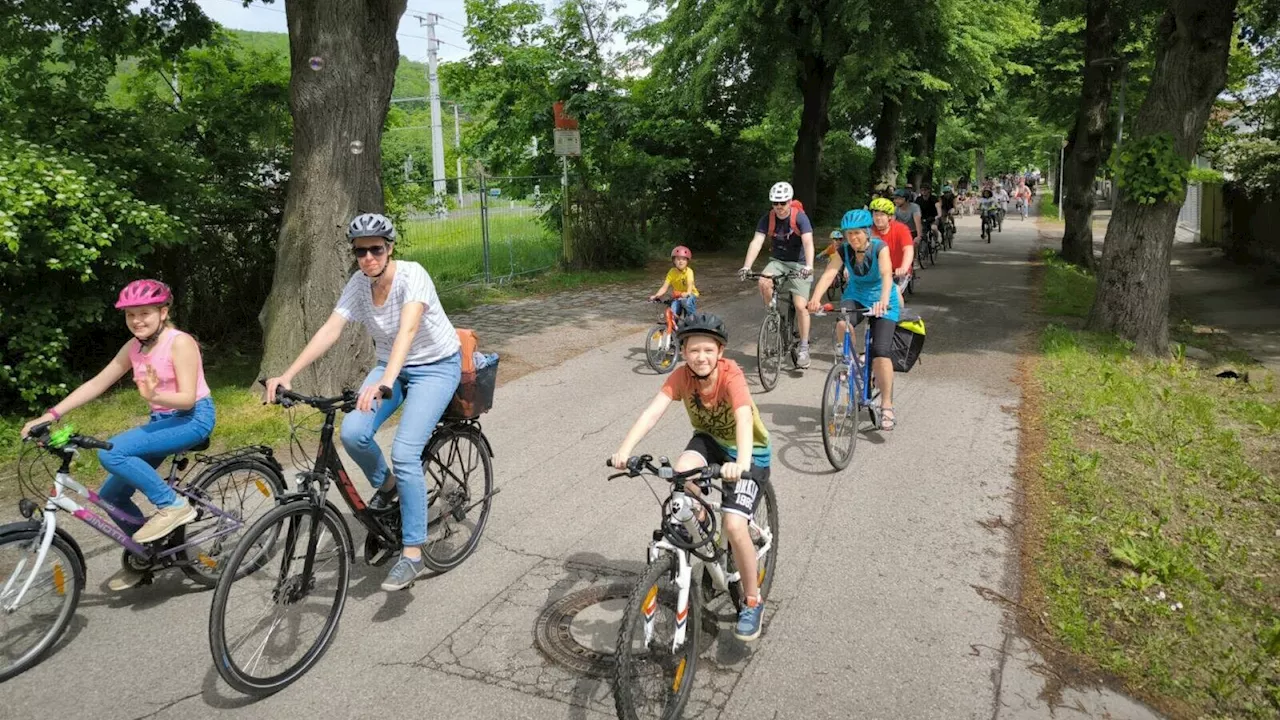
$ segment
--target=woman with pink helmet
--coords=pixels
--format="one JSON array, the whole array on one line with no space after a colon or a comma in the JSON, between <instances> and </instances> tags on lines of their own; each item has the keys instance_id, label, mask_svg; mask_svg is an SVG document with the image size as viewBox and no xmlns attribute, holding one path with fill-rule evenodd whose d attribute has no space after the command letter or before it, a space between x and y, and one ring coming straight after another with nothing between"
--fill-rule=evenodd
<instances>
[{"instance_id":1,"label":"woman with pink helmet","mask_svg":"<svg viewBox=\"0 0 1280 720\"><path fill-rule=\"evenodd\" d=\"M21 429L24 438L34 426L55 420L99 397L130 371L140 394L150 405L150 422L112 437L112 449L99 451L98 459L110 475L99 491L99 496L118 508L138 517L144 516L131 499L139 489L158 510L141 527L118 523L139 544L157 541L196 518L196 510L164 481L155 469L166 456L188 449L211 436L215 421L215 410L205 378L199 346L192 336L175 328L170 320L171 289L161 281L146 279L132 282L120 291L115 307L124 311L126 324L134 337L125 343L103 370ZM124 567L109 580L109 588L118 591L133 587L143 579L140 572Z\"/></svg>"}]
</instances>

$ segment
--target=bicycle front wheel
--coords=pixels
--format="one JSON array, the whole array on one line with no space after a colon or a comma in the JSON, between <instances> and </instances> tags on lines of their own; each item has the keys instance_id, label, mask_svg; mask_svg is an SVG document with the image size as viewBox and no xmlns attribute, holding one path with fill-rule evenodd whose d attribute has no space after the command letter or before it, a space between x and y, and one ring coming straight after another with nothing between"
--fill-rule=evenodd
<instances>
[{"instance_id":1,"label":"bicycle front wheel","mask_svg":"<svg viewBox=\"0 0 1280 720\"><path fill-rule=\"evenodd\" d=\"M698 643L701 627L700 582L691 582L687 607L678 608L677 559L673 554L664 553L659 559L649 564L633 590L623 613L615 653L614 698L618 717L627 720L654 718L665 720L680 718L692 694L694 677L698 662ZM682 644L677 648L674 644L675 629L685 622L679 619L682 611L688 620Z\"/></svg>"},{"instance_id":2,"label":"bicycle front wheel","mask_svg":"<svg viewBox=\"0 0 1280 720\"><path fill-rule=\"evenodd\" d=\"M423 455L423 469L428 491L428 512L427 543L423 549L423 560L427 567L439 574L460 565L476 548L483 532L490 509L493 490L493 476L492 463L487 442L476 427L446 425L436 432Z\"/></svg>"},{"instance_id":3,"label":"bicycle front wheel","mask_svg":"<svg viewBox=\"0 0 1280 720\"><path fill-rule=\"evenodd\" d=\"M85 580L85 570L78 551L69 538L56 533L42 563L36 564L42 536L42 527L34 523L0 535L0 683L18 675L39 662L60 639L74 615Z\"/></svg>"},{"instance_id":4,"label":"bicycle front wheel","mask_svg":"<svg viewBox=\"0 0 1280 720\"><path fill-rule=\"evenodd\" d=\"M334 637L345 604L352 555L351 540L339 512L329 503L318 509L308 502L295 501L277 507L258 520L245 534L225 566L215 588L209 627L210 648L217 671L231 687L250 696L270 696L297 680L319 661ZM259 558L266 538L284 538L273 545L266 558ZM260 571L240 572L242 564L259 563Z\"/></svg>"},{"instance_id":5,"label":"bicycle front wheel","mask_svg":"<svg viewBox=\"0 0 1280 720\"><path fill-rule=\"evenodd\" d=\"M759 333L757 351L759 377L764 391L772 390L776 385L781 366L783 344L780 325L780 317L775 313L771 312L762 322Z\"/></svg>"},{"instance_id":6,"label":"bicycle front wheel","mask_svg":"<svg viewBox=\"0 0 1280 720\"><path fill-rule=\"evenodd\" d=\"M821 413L823 446L828 459L836 470L843 470L849 463L856 448L857 432L858 400L853 393L853 385L849 373L849 364L839 362L829 371L823 392Z\"/></svg>"},{"instance_id":7,"label":"bicycle front wheel","mask_svg":"<svg viewBox=\"0 0 1280 720\"><path fill-rule=\"evenodd\" d=\"M664 374L670 371L675 367L678 353L678 346L674 337L667 334L665 324L654 325L646 337L646 359L650 367L659 374Z\"/></svg>"}]
</instances>

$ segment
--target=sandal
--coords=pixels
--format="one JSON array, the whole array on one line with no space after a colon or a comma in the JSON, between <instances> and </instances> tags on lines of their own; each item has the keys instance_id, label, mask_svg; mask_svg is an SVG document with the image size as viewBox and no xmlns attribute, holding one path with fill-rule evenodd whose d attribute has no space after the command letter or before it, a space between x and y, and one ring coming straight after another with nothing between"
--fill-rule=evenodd
<instances>
[{"instance_id":1,"label":"sandal","mask_svg":"<svg viewBox=\"0 0 1280 720\"><path fill-rule=\"evenodd\" d=\"M892 431L896 424L896 417L894 408L881 408L881 425L880 429L883 431Z\"/></svg>"}]
</instances>

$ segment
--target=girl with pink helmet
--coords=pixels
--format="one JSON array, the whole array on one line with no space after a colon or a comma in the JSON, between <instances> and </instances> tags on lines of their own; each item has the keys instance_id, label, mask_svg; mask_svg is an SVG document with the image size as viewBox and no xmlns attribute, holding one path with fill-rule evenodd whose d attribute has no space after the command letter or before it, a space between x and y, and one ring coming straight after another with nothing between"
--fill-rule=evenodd
<instances>
[{"instance_id":1,"label":"girl with pink helmet","mask_svg":"<svg viewBox=\"0 0 1280 720\"><path fill-rule=\"evenodd\" d=\"M215 421L215 410L205 378L199 346L192 336L175 328L170 320L171 289L161 281L145 279L132 282L120 291L115 308L124 311L125 322L133 337L125 343L103 370L21 429L24 438L35 425L58 420L65 414L98 398L128 372L150 409L150 422L112 437L112 449L100 451L97 458L110 475L99 491L100 497L127 513L144 517L131 498L139 489L157 510L141 527L118 524L140 544L157 541L196 518L196 510L170 487L155 469L166 456L189 449L211 436ZM135 586L142 580L142 573L123 567L107 584L116 592Z\"/></svg>"}]
</instances>

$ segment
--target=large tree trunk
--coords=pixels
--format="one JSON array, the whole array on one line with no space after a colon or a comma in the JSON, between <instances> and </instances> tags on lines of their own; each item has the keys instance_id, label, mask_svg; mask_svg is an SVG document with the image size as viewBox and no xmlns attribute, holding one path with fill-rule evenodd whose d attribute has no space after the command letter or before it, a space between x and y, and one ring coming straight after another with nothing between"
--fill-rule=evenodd
<instances>
[{"instance_id":1,"label":"large tree trunk","mask_svg":"<svg viewBox=\"0 0 1280 720\"><path fill-rule=\"evenodd\" d=\"M1092 219L1095 201L1093 182L1101 160L1109 123L1109 108L1112 95L1113 80L1118 64L1114 58L1118 28L1111 0L1087 0L1083 85L1073 133L1066 152L1063 182L1063 209L1065 224L1061 253L1066 260L1087 268L1094 267Z\"/></svg>"},{"instance_id":2,"label":"large tree trunk","mask_svg":"<svg viewBox=\"0 0 1280 720\"><path fill-rule=\"evenodd\" d=\"M982 184L986 177L985 154L985 148L980 147L975 149L975 189L981 190Z\"/></svg>"},{"instance_id":3,"label":"large tree trunk","mask_svg":"<svg viewBox=\"0 0 1280 720\"><path fill-rule=\"evenodd\" d=\"M1156 134L1172 135L1175 151L1188 161L1195 155L1215 98L1224 86L1237 0L1173 0L1155 31L1157 50L1155 66L1147 94L1136 118L1131 144L1136 144ZM1111 332L1134 342L1138 352L1162 355L1167 352L1170 256L1182 194L1172 200L1140 205L1123 186L1107 230L1095 302L1087 326L1094 331Z\"/></svg>"},{"instance_id":4,"label":"large tree trunk","mask_svg":"<svg viewBox=\"0 0 1280 720\"><path fill-rule=\"evenodd\" d=\"M899 140L899 129L902 112L902 104L895 98L887 94L883 96L881 113L873 132L876 139L875 151L870 176L873 190L878 190L896 184L898 169L897 148Z\"/></svg>"},{"instance_id":5,"label":"large tree trunk","mask_svg":"<svg viewBox=\"0 0 1280 720\"><path fill-rule=\"evenodd\" d=\"M836 73L836 63L830 62L819 56L807 53L800 55L801 69L798 84L803 96L803 103L800 126L793 153L792 180L797 198L804 204L811 214L816 210L818 180L823 142L829 126L829 106Z\"/></svg>"},{"instance_id":6,"label":"large tree trunk","mask_svg":"<svg viewBox=\"0 0 1280 720\"><path fill-rule=\"evenodd\" d=\"M926 184L932 182L933 168L933 154L937 131L937 114L931 107L921 119L916 132L912 138L912 151L913 157L910 171L908 175L908 181L918 190Z\"/></svg>"},{"instance_id":7,"label":"large tree trunk","mask_svg":"<svg viewBox=\"0 0 1280 720\"><path fill-rule=\"evenodd\" d=\"M263 376L282 373L330 315L354 267L345 233L346 224L358 213L383 211L384 201L381 180L381 137L399 57L396 31L407 0L286 0L291 62L290 107L293 120L293 149L288 194L279 237L273 287L259 318L264 330ZM350 324L336 345L296 379L306 392L329 394L355 384L373 363L372 345L363 329Z\"/></svg>"}]
</instances>

